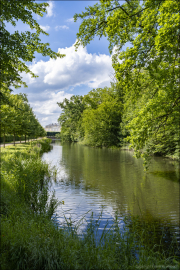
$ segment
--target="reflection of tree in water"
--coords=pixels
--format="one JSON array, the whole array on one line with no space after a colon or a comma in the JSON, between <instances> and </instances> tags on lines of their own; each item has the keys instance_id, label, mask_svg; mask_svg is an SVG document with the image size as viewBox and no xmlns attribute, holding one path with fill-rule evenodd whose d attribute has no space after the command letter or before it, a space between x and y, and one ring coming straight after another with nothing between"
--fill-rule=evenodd
<instances>
[{"instance_id":1,"label":"reflection of tree in water","mask_svg":"<svg viewBox=\"0 0 180 270\"><path fill-rule=\"evenodd\" d=\"M176 255L179 259L180 261L180 246L179 248L180 241L180 237L179 230L174 226L170 225L170 222L165 221L162 219L154 218L148 211L145 213L143 213L143 216L139 216L135 217L129 216L129 217L125 219L125 223L128 228L130 233L133 233L138 243L139 239L141 241L143 246L154 250L154 252L158 252L162 253L167 257L173 256Z\"/></svg>"},{"instance_id":2,"label":"reflection of tree in water","mask_svg":"<svg viewBox=\"0 0 180 270\"><path fill-rule=\"evenodd\" d=\"M155 175L155 176L164 178L175 182L179 182L180 180L178 173L175 171L154 171L152 172L148 172L151 174Z\"/></svg>"},{"instance_id":3,"label":"reflection of tree in water","mask_svg":"<svg viewBox=\"0 0 180 270\"><path fill-rule=\"evenodd\" d=\"M156 158L151 168L152 171L159 174L162 168L161 177L156 177L159 175L147 174L145 178L141 161L134 159L131 153L124 151L113 151L109 149L96 149L83 146L76 144L72 144L64 143L62 150L62 157L61 164L67 175L66 185L70 186L77 190L98 191L109 204L114 205L116 210L118 209L123 216L127 215L127 211L136 216L142 212L144 217L134 218L130 216L128 223L130 230L137 236L143 235L143 244L154 249L154 251L164 252L167 254L174 254L178 252L177 244L172 242L174 233L178 231L177 227L170 226L170 221L166 222L157 217L162 214L166 220L172 218L171 223L177 224L178 216L178 209L177 204L178 200L176 191L179 184L174 181L169 181L171 176L176 176L172 170L171 166L167 166L164 160ZM179 236L176 233L176 242ZM164 167L167 171L163 171ZM168 204L169 200L172 203ZM169 177L167 180L166 175Z\"/></svg>"}]
</instances>

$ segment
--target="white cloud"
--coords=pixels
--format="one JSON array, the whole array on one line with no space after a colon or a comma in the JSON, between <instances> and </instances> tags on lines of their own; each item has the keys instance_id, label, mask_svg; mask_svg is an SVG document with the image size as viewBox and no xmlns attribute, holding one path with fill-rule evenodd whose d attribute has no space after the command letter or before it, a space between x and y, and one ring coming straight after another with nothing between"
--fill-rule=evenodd
<instances>
[{"instance_id":1,"label":"white cloud","mask_svg":"<svg viewBox=\"0 0 180 270\"><path fill-rule=\"evenodd\" d=\"M60 26L56 26L55 29L57 31L61 29L69 29L69 27L65 25L62 26L58 25Z\"/></svg>"},{"instance_id":2,"label":"white cloud","mask_svg":"<svg viewBox=\"0 0 180 270\"><path fill-rule=\"evenodd\" d=\"M112 55L113 55L119 52L119 46L115 45L112 50Z\"/></svg>"},{"instance_id":3,"label":"white cloud","mask_svg":"<svg viewBox=\"0 0 180 270\"><path fill-rule=\"evenodd\" d=\"M31 105L41 124L47 124L52 122L56 122L60 114L60 109L57 104L57 102L61 102L64 98L70 98L73 94L77 94L76 89L86 89L84 90L78 90L80 94L85 94L94 88L109 86L111 81L110 76L113 71L111 56L103 54L92 54L87 52L86 48L80 47L76 53L74 45L70 47L62 48L58 50L61 53L67 55L63 58L51 59L45 62L41 60L37 62L34 61L29 67L35 74L39 76L38 78L31 78L29 74L23 73L23 80L28 84L28 89L24 91L28 94L28 98ZM44 120L48 117L48 119Z\"/></svg>"},{"instance_id":4,"label":"white cloud","mask_svg":"<svg viewBox=\"0 0 180 270\"><path fill-rule=\"evenodd\" d=\"M59 49L59 52L66 54L65 58L56 60L52 59L49 60L48 65L43 69L47 72L44 77L44 83L51 85L57 84L63 89L64 87L75 86L85 84L92 88L99 87L106 82L108 85L110 80L109 75L113 70L111 63L111 57L107 55L103 54L95 55L97 54L88 54L86 48L80 47L76 53L74 46L71 47L63 49Z\"/></svg>"},{"instance_id":5,"label":"white cloud","mask_svg":"<svg viewBox=\"0 0 180 270\"><path fill-rule=\"evenodd\" d=\"M64 91L60 91L56 93L54 92L44 91L43 95L44 95L48 98L45 101L40 99L36 101L32 102L30 102L30 104L33 108L33 110L35 114L38 118L41 124L44 126L51 123L56 123L59 116L61 112L61 108L58 106L57 102L62 102L65 98L70 99L70 96L71 98L72 94L65 93Z\"/></svg>"},{"instance_id":6,"label":"white cloud","mask_svg":"<svg viewBox=\"0 0 180 270\"><path fill-rule=\"evenodd\" d=\"M51 27L47 25L45 26L40 25L40 26L44 31L48 31L50 28Z\"/></svg>"},{"instance_id":7,"label":"white cloud","mask_svg":"<svg viewBox=\"0 0 180 270\"><path fill-rule=\"evenodd\" d=\"M74 18L70 18L66 20L66 22L70 22L70 23L74 22Z\"/></svg>"},{"instance_id":8,"label":"white cloud","mask_svg":"<svg viewBox=\"0 0 180 270\"><path fill-rule=\"evenodd\" d=\"M43 91L45 92L42 94L47 96L47 98L46 102L45 102L41 100L34 102L33 101L34 110L39 113L42 113L43 111L44 116L47 115L51 115L55 113L57 113L58 110L60 114L60 109L58 105L57 106L57 102L62 102L64 98L65 98L69 99L72 95L73 94L68 94L63 91L60 91L56 93L55 92Z\"/></svg>"},{"instance_id":9,"label":"white cloud","mask_svg":"<svg viewBox=\"0 0 180 270\"><path fill-rule=\"evenodd\" d=\"M49 17L53 16L53 6L54 6L52 1L50 1L48 2L49 6L45 9L47 9L47 15L45 16Z\"/></svg>"},{"instance_id":10,"label":"white cloud","mask_svg":"<svg viewBox=\"0 0 180 270\"><path fill-rule=\"evenodd\" d=\"M46 85L46 88L53 87L56 89L63 90L68 88L71 86L75 87L76 86L84 85L95 88L100 87L103 85L110 85L110 78L109 76L113 71L111 59L111 56L103 54L96 55L87 52L86 48L80 47L76 53L74 45L70 47L62 48L58 49L58 52L67 55L63 58L51 59L45 62L41 60L39 62L35 62L29 67L35 74L39 75L39 78L33 79L28 75L24 74L23 76L28 85L33 84L42 88L42 84Z\"/></svg>"}]
</instances>

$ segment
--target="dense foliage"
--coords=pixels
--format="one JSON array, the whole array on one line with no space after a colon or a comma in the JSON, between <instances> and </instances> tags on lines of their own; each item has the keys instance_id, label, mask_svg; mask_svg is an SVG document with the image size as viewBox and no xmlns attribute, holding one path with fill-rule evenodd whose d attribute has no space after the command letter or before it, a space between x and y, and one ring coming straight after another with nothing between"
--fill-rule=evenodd
<instances>
[{"instance_id":1,"label":"dense foliage","mask_svg":"<svg viewBox=\"0 0 180 270\"><path fill-rule=\"evenodd\" d=\"M122 136L120 133L121 129L120 127L122 112L123 107L121 98L116 88L112 83L112 87L108 88L107 87L103 88L94 89L84 96L72 96L69 100L65 99L62 103L57 103L63 110L58 120L61 126L61 139L65 141L80 141L87 145L103 147L101 146L119 146L121 142Z\"/></svg>"},{"instance_id":2,"label":"dense foliage","mask_svg":"<svg viewBox=\"0 0 180 270\"><path fill-rule=\"evenodd\" d=\"M77 141L83 136L83 132L81 127L81 123L82 113L85 107L83 101L83 97L81 96L73 96L69 99L71 100L66 99L65 98L63 102L57 104L63 109L63 113L60 116L58 120L61 126L61 139L67 141L73 141L71 142Z\"/></svg>"},{"instance_id":3,"label":"dense foliage","mask_svg":"<svg viewBox=\"0 0 180 270\"><path fill-rule=\"evenodd\" d=\"M179 56L180 48L180 34L179 23L180 19L179 10L179 1L175 0L153 0L127 0L123 3L117 1L101 0L93 6L89 6L86 11L75 15L73 20L82 19L77 36L76 49L80 45L86 46L96 36L101 37L106 36L109 42L109 49L112 54L112 60L118 87L123 98L123 113L119 119L122 118L121 131L126 131L130 134L127 139L134 149L137 156L144 155L145 159L153 153L164 155L173 155L178 156L180 148L179 124L180 114L179 108L180 102L179 73L180 74ZM83 113L86 117L96 128L87 124L85 128L86 131L91 129L92 140L96 141L95 137L97 133L101 128L98 118L103 117L103 110L100 106L98 109L100 114L96 115L95 111L89 111L89 114ZM109 95L109 103L112 99Z\"/></svg>"},{"instance_id":4,"label":"dense foliage","mask_svg":"<svg viewBox=\"0 0 180 270\"><path fill-rule=\"evenodd\" d=\"M102 89L98 89L90 91L87 95L84 96L84 102L86 105L86 110L84 110L82 117L82 125L84 129L85 137L84 135L84 140L86 144L94 146L111 146L119 144L119 134L120 126L122 111L122 105L116 92L111 88L107 88Z\"/></svg>"},{"instance_id":5,"label":"dense foliage","mask_svg":"<svg viewBox=\"0 0 180 270\"><path fill-rule=\"evenodd\" d=\"M6 135L13 135L14 137L14 144L15 142L15 136L19 136L20 140L23 135L24 135L26 142L26 136L31 136L35 138L46 135L46 133L44 129L40 124L33 112L32 109L28 103L27 95L23 94L16 94L16 95L6 92L4 92L5 96L7 97L8 103L1 102L1 136L3 136L3 140L5 145L5 139Z\"/></svg>"},{"instance_id":6,"label":"dense foliage","mask_svg":"<svg viewBox=\"0 0 180 270\"><path fill-rule=\"evenodd\" d=\"M26 83L22 81L21 74L23 72L29 73L33 77L37 77L29 68L26 63L30 61L31 63L35 56L35 52L41 53L44 56L49 56L52 58L62 57L65 56L54 52L48 47L50 43L42 43L39 37L40 33L48 35L40 26L37 22L33 17L34 13L42 17L46 10L49 5L48 3L39 3L32 0L21 0L23 1L15 0L1 0L0 17L1 26L0 30L1 36L1 42L0 51L1 55L0 72L0 89L8 90L12 86L16 88L22 85L27 87ZM15 27L18 20L22 21L23 23L28 25L32 31L19 32L17 29L13 34L9 32L6 27L6 23L10 23ZM0 92L1 98L5 99L3 92Z\"/></svg>"}]
</instances>

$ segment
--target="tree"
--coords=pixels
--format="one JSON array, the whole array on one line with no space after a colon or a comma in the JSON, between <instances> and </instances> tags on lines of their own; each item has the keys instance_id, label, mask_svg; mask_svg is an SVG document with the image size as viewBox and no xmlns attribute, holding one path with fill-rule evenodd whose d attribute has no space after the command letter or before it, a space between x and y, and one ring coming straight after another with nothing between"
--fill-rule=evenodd
<instances>
[{"instance_id":1,"label":"tree","mask_svg":"<svg viewBox=\"0 0 180 270\"><path fill-rule=\"evenodd\" d=\"M1 137L3 134L3 142L5 148L5 137L6 135L10 129L9 113L9 106L7 105L1 105L1 122L0 129Z\"/></svg>"},{"instance_id":2,"label":"tree","mask_svg":"<svg viewBox=\"0 0 180 270\"><path fill-rule=\"evenodd\" d=\"M89 145L102 147L103 146L109 147L110 146L116 146L120 144L119 135L120 127L122 112L122 104L120 101L116 91L112 88L106 88L100 89L102 88L94 89L84 96L84 103L86 104L86 108L83 112L82 119L82 125L84 129L85 136L84 137L84 143Z\"/></svg>"},{"instance_id":3,"label":"tree","mask_svg":"<svg viewBox=\"0 0 180 270\"><path fill-rule=\"evenodd\" d=\"M27 96L24 94L18 94L14 95L9 93L9 95L8 100L9 100L8 104L2 104L1 107L1 137L3 134L4 140L4 148L5 146L5 135L9 134L13 134L14 136L14 145L15 143L15 135L19 136L21 142L21 136L25 134L25 143L26 141L26 135L32 135L36 137L37 139L37 136L43 136L45 135L45 131L36 118L28 102ZM6 95L7 97L7 92Z\"/></svg>"},{"instance_id":4,"label":"tree","mask_svg":"<svg viewBox=\"0 0 180 270\"><path fill-rule=\"evenodd\" d=\"M75 95L70 98L70 100L66 99L64 99L62 103L57 103L62 110L63 108L63 112L58 119L59 124L60 122L61 130L61 139L65 141L70 141L74 142L79 140L84 136L82 127L81 126L81 121L82 113L85 108L83 101L83 97L81 96Z\"/></svg>"},{"instance_id":5,"label":"tree","mask_svg":"<svg viewBox=\"0 0 180 270\"><path fill-rule=\"evenodd\" d=\"M29 73L33 77L37 77L29 68L26 63L30 61L31 63L35 56L35 52L41 53L44 56L49 56L52 58L63 57L64 55L57 53L53 52L49 47L49 43L41 43L39 36L41 34L49 35L45 31L41 29L39 24L37 22L33 17L33 13L38 15L42 17L46 11L46 7L50 4L46 3L38 3L33 0L1 0L0 19L1 25L0 29L1 39L0 54L1 52L0 75L0 84L1 88L6 90L13 86L17 88L23 85L27 87L26 83L22 81L21 74L23 72ZM12 34L6 30L6 22L10 23L14 26L16 26L16 21L20 20L24 23L30 26L31 30L35 30L35 32L26 31L21 33L17 30ZM5 97L4 96L1 91L1 96Z\"/></svg>"},{"instance_id":6,"label":"tree","mask_svg":"<svg viewBox=\"0 0 180 270\"><path fill-rule=\"evenodd\" d=\"M137 154L141 155L141 149L145 147L145 151L149 155L155 151L156 153L159 145L166 148L165 154L169 154L175 151L179 151L179 119L180 115L179 111L180 99L179 81L180 67L179 63L180 41L180 34L179 23L180 19L179 10L179 0L127 0L122 4L118 1L102 0L93 6L86 8L86 11L74 16L75 21L79 18L83 20L79 28L77 35L76 49L80 45L86 46L96 36L100 37L107 36L109 43L109 49L111 53L114 52L112 62L119 85L123 89L124 99L124 109L125 121L130 133L130 141ZM169 141L173 140L173 147L169 149ZM135 111L130 112L131 103ZM123 46L129 44L125 51Z\"/></svg>"},{"instance_id":7,"label":"tree","mask_svg":"<svg viewBox=\"0 0 180 270\"><path fill-rule=\"evenodd\" d=\"M84 144L87 144L93 146L108 146L119 145L120 141L119 136L122 111L122 102L120 101L120 97L114 85L112 88L103 88L94 89L84 96L72 96L70 100L66 99L61 103L57 103L63 110L58 120L61 126L61 139L65 141L69 141L73 142L80 141Z\"/></svg>"}]
</instances>

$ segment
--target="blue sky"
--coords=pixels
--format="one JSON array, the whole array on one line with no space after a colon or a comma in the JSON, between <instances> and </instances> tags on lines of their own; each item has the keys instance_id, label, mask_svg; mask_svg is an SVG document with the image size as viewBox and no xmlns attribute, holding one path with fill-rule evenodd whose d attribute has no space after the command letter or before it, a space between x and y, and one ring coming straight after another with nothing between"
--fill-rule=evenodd
<instances>
[{"instance_id":1,"label":"blue sky","mask_svg":"<svg viewBox=\"0 0 180 270\"><path fill-rule=\"evenodd\" d=\"M74 44L76 40L76 35L81 21L74 23L73 17L75 13L81 13L88 5L93 5L98 1L49 1L49 6L47 9L47 13L42 17L35 15L34 17L44 30L49 33L49 37L41 34L40 38L42 42L49 42L52 50L66 54L65 58L56 60L37 54L34 63L28 63L28 65L33 72L40 77L33 79L27 74L22 74L24 80L27 84L28 88L21 87L20 89L14 91L14 93L27 93L29 102L41 125L45 127L47 124L56 123L61 111L56 102L62 102L64 98L69 98L73 95L84 95L94 88L109 86L113 72L111 61L111 57L108 50L108 42L105 37L101 39L95 38L86 48L80 47L76 53L75 51ZM19 22L16 27L20 31L25 31L30 29L29 27L21 22ZM11 31L16 30L13 26L8 25L8 29Z\"/></svg>"}]
</instances>

